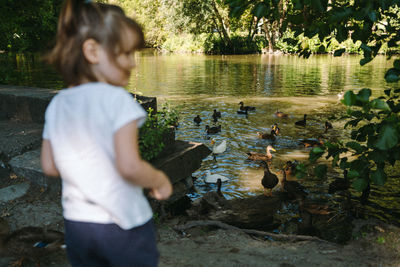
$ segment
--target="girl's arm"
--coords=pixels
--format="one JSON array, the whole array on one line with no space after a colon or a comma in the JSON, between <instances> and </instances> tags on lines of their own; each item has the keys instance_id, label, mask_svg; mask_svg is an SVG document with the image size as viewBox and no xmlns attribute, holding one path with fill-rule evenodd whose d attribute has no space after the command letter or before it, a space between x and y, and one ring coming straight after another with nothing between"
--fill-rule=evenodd
<instances>
[{"instance_id":1,"label":"girl's arm","mask_svg":"<svg viewBox=\"0 0 400 267\"><path fill-rule=\"evenodd\" d=\"M146 161L142 160L139 153L137 121L132 121L119 129L114 135L114 142L116 158L116 166L121 175L130 182L139 186L152 189L152 195L159 200L168 198L172 192L172 186L167 176L163 172L156 169Z\"/></svg>"},{"instance_id":2,"label":"girl's arm","mask_svg":"<svg viewBox=\"0 0 400 267\"><path fill-rule=\"evenodd\" d=\"M49 140L43 139L41 151L41 166L43 171L45 175L53 177L59 177L60 175L58 170L56 166L55 165L52 150L51 144Z\"/></svg>"}]
</instances>

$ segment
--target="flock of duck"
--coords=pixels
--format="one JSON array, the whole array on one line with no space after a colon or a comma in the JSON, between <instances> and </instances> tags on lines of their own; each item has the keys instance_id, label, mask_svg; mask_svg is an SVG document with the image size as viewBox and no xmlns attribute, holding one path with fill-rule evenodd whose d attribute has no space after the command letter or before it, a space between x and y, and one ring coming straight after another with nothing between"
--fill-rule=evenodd
<instances>
[{"instance_id":1,"label":"flock of duck","mask_svg":"<svg viewBox=\"0 0 400 267\"><path fill-rule=\"evenodd\" d=\"M283 177L280 180L277 175L271 172L269 166L271 164L273 156L272 152L276 151L274 147L270 144L268 144L265 149L265 153L254 152L252 151L246 152L247 160L259 162L264 169L264 173L262 177L260 177L260 182L266 196L272 196L272 190L279 185L291 198L295 198L297 199L305 197L307 193L304 187L299 182L292 180L286 178L289 176L294 176L296 167L298 163L297 161L287 161L281 171ZM277 122L271 126L270 132L257 132L257 137L261 139L268 140L273 143L281 132ZM212 174L207 170L204 180L207 183L221 183L229 180L229 178L219 174ZM299 141L301 146L310 147L322 146L324 143L322 134L316 139L303 139ZM220 154L225 152L227 148L227 142L225 139L218 145L213 137L210 142L213 146L212 151L215 160L215 155ZM250 106L245 106L242 100L239 104L240 106L236 113L247 115L251 111L256 111L256 107ZM221 125L209 126L211 125L205 125L205 131L207 135L213 135L221 133ZM295 122L294 125L300 127L307 127L307 114L304 114L303 119ZM221 117L221 112L214 109L211 117L213 122L216 124ZM289 118L288 114L278 110L273 114L279 118ZM195 124L199 126L203 121L198 114L193 120ZM334 127L332 125L329 121L325 121L325 133Z\"/></svg>"}]
</instances>

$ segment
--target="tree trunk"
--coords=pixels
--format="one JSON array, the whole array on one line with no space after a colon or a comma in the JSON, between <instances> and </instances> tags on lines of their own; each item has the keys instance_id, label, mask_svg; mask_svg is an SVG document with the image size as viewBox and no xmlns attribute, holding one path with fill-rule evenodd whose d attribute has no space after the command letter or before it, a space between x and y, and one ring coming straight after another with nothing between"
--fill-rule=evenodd
<instances>
[{"instance_id":1,"label":"tree trunk","mask_svg":"<svg viewBox=\"0 0 400 267\"><path fill-rule=\"evenodd\" d=\"M274 33L271 30L270 23L265 20L264 19L263 25L263 29L268 42L268 53L273 53L274 51L275 41L273 37Z\"/></svg>"},{"instance_id":2,"label":"tree trunk","mask_svg":"<svg viewBox=\"0 0 400 267\"><path fill-rule=\"evenodd\" d=\"M221 31L224 37L224 42L230 45L231 46L232 44L223 19L218 10L214 1L211 1L212 7L214 11L214 13L221 26Z\"/></svg>"}]
</instances>

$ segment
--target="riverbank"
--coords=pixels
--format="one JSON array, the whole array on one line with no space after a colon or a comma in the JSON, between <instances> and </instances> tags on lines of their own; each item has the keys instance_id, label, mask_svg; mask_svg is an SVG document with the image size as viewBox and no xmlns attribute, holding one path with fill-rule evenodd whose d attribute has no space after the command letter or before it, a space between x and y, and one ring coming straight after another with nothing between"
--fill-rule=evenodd
<instances>
[{"instance_id":1,"label":"riverbank","mask_svg":"<svg viewBox=\"0 0 400 267\"><path fill-rule=\"evenodd\" d=\"M344 245L323 241L318 239L306 241L280 241L276 238L271 238L267 236L250 235L240 230L226 230L216 227L205 226L189 228L183 231L175 231L176 227L185 225L192 218L180 215L182 216L165 216L161 221L156 217L158 246L161 254L159 266L319 266L398 266L400 262L400 229L374 220L354 220L353 240ZM24 196L0 205L0 216L10 223L12 230L29 225L46 227L63 231L63 221L61 213L60 197L57 192L46 190L21 178L17 178L11 174L3 171L0 175L1 187L25 183L30 184L29 190ZM62 267L70 267L64 251L60 251L41 258L41 267L53 266ZM0 261L0 266L6 266L15 259L10 257L2 257ZM28 267L35 266L33 262L25 261L23 266Z\"/></svg>"}]
</instances>

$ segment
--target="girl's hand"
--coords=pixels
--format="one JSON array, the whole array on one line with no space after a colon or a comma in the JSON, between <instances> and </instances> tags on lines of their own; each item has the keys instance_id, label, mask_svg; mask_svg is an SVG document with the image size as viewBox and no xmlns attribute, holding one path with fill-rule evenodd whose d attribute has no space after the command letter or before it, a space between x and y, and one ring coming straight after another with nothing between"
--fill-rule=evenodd
<instances>
[{"instance_id":1,"label":"girl's hand","mask_svg":"<svg viewBox=\"0 0 400 267\"><path fill-rule=\"evenodd\" d=\"M149 193L152 197L158 200L164 200L168 198L169 198L172 193L172 184L171 184L169 179L168 178L165 174L161 172L163 177L163 181L160 186L156 187L157 188L152 188L150 192Z\"/></svg>"}]
</instances>

